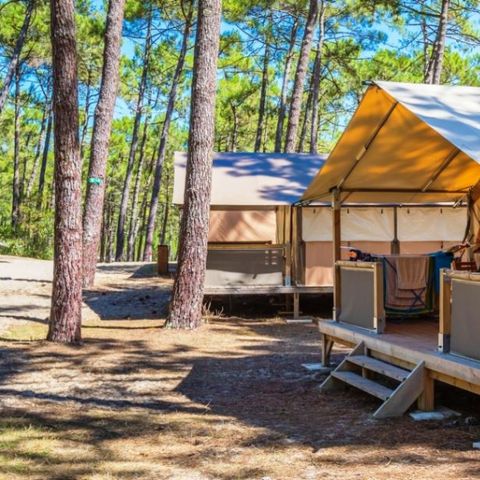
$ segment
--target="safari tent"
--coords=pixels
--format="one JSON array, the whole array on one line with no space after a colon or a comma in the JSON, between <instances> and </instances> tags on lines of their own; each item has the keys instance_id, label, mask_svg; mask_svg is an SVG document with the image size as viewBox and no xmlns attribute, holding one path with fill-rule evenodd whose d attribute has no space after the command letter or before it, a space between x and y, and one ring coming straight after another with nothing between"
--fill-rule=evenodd
<instances>
[{"instance_id":1,"label":"safari tent","mask_svg":"<svg viewBox=\"0 0 480 480\"><path fill-rule=\"evenodd\" d=\"M211 210L206 286L212 291L252 286L259 287L287 287L318 287L320 291L333 291L333 256L331 206L325 202L306 205L297 205L313 177L323 168L327 155L244 153L223 152L215 154L213 164ZM342 211L342 252L344 260L348 257L349 247L384 254L398 248L405 253L422 253L448 247L463 241L466 222L466 209L427 205L404 208L388 205L352 205ZM174 203L182 206L184 197L186 153L175 153Z\"/></svg>"},{"instance_id":2,"label":"safari tent","mask_svg":"<svg viewBox=\"0 0 480 480\"><path fill-rule=\"evenodd\" d=\"M376 396L383 402L374 415L379 418L403 414L417 399L420 409L431 410L435 404L435 382L440 381L480 394L480 331L478 319L480 308L480 278L474 261L466 264L473 271L440 270L438 304L440 317L395 318L385 313L390 292L420 295L421 291L432 288L435 277L429 275L429 270L418 270L422 278L399 268L392 277L395 284L391 285L386 271L389 258L363 262L345 262L341 260L341 243L343 236L342 212L348 204L365 205L394 205L403 210L412 205L441 204L446 209L455 209L465 205L468 212L468 239L471 245L470 255L477 249L480 166L480 88L405 84L376 81L369 86L354 116L322 169L316 176L302 197L302 205L330 200L335 264L334 319L318 322L323 339L323 361L327 365L333 343L338 342L353 347L352 352L332 373L322 387L325 392L346 383ZM395 262L417 264L421 256L402 255L401 251L395 257ZM436 228L435 217L429 217L432 229Z\"/></svg>"},{"instance_id":3,"label":"safari tent","mask_svg":"<svg viewBox=\"0 0 480 480\"><path fill-rule=\"evenodd\" d=\"M303 276L299 251L295 240L299 226L299 209L292 207L299 199L314 176L323 165L326 155L251 153L227 152L214 154L213 162L211 208L206 281L207 292L288 293L304 283L300 280ZM181 206L184 200L186 153L175 153L174 203Z\"/></svg>"}]
</instances>

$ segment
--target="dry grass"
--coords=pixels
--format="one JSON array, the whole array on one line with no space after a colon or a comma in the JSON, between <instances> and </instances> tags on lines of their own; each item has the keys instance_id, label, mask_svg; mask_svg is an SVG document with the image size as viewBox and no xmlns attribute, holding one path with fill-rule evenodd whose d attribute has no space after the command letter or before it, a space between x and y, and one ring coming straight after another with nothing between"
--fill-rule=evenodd
<instances>
[{"instance_id":1,"label":"dry grass","mask_svg":"<svg viewBox=\"0 0 480 480\"><path fill-rule=\"evenodd\" d=\"M97 315L88 315L83 330L85 342L81 348L52 345L41 341L46 328L42 320L14 325L0 345L0 479L265 479L467 479L480 477L480 453L471 449L472 440L480 439L480 428L458 421L415 423L406 417L389 421L373 421L371 415L377 402L356 392L323 396L315 390L321 378L305 373L300 363L319 361L319 338L314 325L286 325L278 319L215 318L196 332L180 332L162 329L161 317L168 299L169 281L131 277L131 272L115 271L102 273L100 287L86 294L86 302ZM466 411L479 409L477 397L459 400L450 391L442 395L445 403ZM337 362L344 352L335 351Z\"/></svg>"}]
</instances>

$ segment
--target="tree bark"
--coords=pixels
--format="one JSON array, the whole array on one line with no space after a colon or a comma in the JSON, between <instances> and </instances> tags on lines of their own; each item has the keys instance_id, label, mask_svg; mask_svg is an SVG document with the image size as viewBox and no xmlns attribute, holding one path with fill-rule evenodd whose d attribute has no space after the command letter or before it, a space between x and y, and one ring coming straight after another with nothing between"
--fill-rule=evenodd
<instances>
[{"instance_id":1,"label":"tree bark","mask_svg":"<svg viewBox=\"0 0 480 480\"><path fill-rule=\"evenodd\" d=\"M170 178L167 174L165 184L166 193L165 198L165 208L162 225L160 240L160 244L164 245L166 241L166 230L167 228L169 215L170 199L169 190Z\"/></svg>"},{"instance_id":2,"label":"tree bark","mask_svg":"<svg viewBox=\"0 0 480 480\"><path fill-rule=\"evenodd\" d=\"M29 0L27 4L25 16L21 29L14 48L3 84L2 88L0 91L0 112L1 114L6 101L12 80L17 70L22 49L25 42L26 35L30 24L34 8L34 0Z\"/></svg>"},{"instance_id":3,"label":"tree bark","mask_svg":"<svg viewBox=\"0 0 480 480\"><path fill-rule=\"evenodd\" d=\"M297 67L292 95L288 122L285 152L292 154L295 150L297 138L297 133L300 120L300 115L305 79L307 71L313 36L318 16L319 0L310 0L309 11Z\"/></svg>"},{"instance_id":4,"label":"tree bark","mask_svg":"<svg viewBox=\"0 0 480 480\"><path fill-rule=\"evenodd\" d=\"M55 223L54 246L54 267L51 312L47 340L69 343L78 343L81 339L82 275L82 222L81 162L79 148L79 139L77 60L75 33L75 10L73 0L51 0L51 24L53 83L53 100L55 147Z\"/></svg>"},{"instance_id":5,"label":"tree bark","mask_svg":"<svg viewBox=\"0 0 480 480\"><path fill-rule=\"evenodd\" d=\"M15 84L14 107L14 141L13 164L12 204L11 223L13 231L16 232L18 228L20 220L21 185L20 184L20 107L19 103L20 91L20 77L19 66L17 63L17 68L15 74Z\"/></svg>"},{"instance_id":6,"label":"tree bark","mask_svg":"<svg viewBox=\"0 0 480 480\"><path fill-rule=\"evenodd\" d=\"M49 99L45 99L45 104L43 110L38 141L36 146L33 165L31 170L26 189L26 196L30 197L31 195L40 164L40 159L43 145L45 141L46 128L50 114L50 103Z\"/></svg>"},{"instance_id":7,"label":"tree bark","mask_svg":"<svg viewBox=\"0 0 480 480\"><path fill-rule=\"evenodd\" d=\"M266 33L265 38L265 49L262 76L261 88L259 106L258 120L255 143L254 150L256 153L261 149L264 126L265 113L266 101L268 82L268 71L270 60L270 48L269 37Z\"/></svg>"},{"instance_id":8,"label":"tree bark","mask_svg":"<svg viewBox=\"0 0 480 480\"><path fill-rule=\"evenodd\" d=\"M321 77L322 63L323 46L325 38L325 16L326 8L324 0L320 0L319 27L319 36L314 66L314 70L312 84L312 94L310 136L310 154L318 154L319 117L319 98Z\"/></svg>"},{"instance_id":9,"label":"tree bark","mask_svg":"<svg viewBox=\"0 0 480 480\"><path fill-rule=\"evenodd\" d=\"M302 126L299 140L297 150L297 152L304 152L305 143L307 135L308 123L310 119L311 115L312 103L312 96L313 90L312 86L313 80L313 75L312 73L310 84L308 91L307 100L304 111Z\"/></svg>"},{"instance_id":10,"label":"tree bark","mask_svg":"<svg viewBox=\"0 0 480 480\"><path fill-rule=\"evenodd\" d=\"M181 225L178 267L169 314L166 325L175 328L196 328L201 324L202 308L208 239L214 130L216 89L221 13L221 0L199 0L198 18L193 72L188 157L186 175L185 202Z\"/></svg>"},{"instance_id":11,"label":"tree bark","mask_svg":"<svg viewBox=\"0 0 480 480\"><path fill-rule=\"evenodd\" d=\"M85 202L83 222L83 285L87 287L92 285L94 281L101 229L105 191L106 171L113 116L118 87L120 54L125 0L110 0L106 22L102 77L98 102L96 106L91 146L87 191Z\"/></svg>"},{"instance_id":12,"label":"tree bark","mask_svg":"<svg viewBox=\"0 0 480 480\"><path fill-rule=\"evenodd\" d=\"M135 254L135 242L139 227L138 210L138 203L145 161L145 150L149 121L149 116L145 119L141 142L140 143L140 151L132 199L132 208L130 218L130 222L127 246L127 257L128 261L133 261Z\"/></svg>"},{"instance_id":13,"label":"tree bark","mask_svg":"<svg viewBox=\"0 0 480 480\"><path fill-rule=\"evenodd\" d=\"M153 9L150 5L147 23L147 30L144 49L142 74L139 89L137 102L136 106L134 124L132 134L132 138L124 181L118 219L117 230L117 239L115 257L115 261L121 261L124 255L125 233L125 228L130 192L130 186L133 173L136 151L138 143L138 135L143 109L143 102L147 81L152 39L152 34L151 30L153 17Z\"/></svg>"},{"instance_id":14,"label":"tree bark","mask_svg":"<svg viewBox=\"0 0 480 480\"><path fill-rule=\"evenodd\" d=\"M92 69L90 65L88 69L87 82L87 87L85 99L84 120L80 130L81 130L80 137L80 154L83 163L85 144L85 139L87 134L90 115L90 109L92 101L91 100L91 95ZM108 14L107 17L108 20Z\"/></svg>"},{"instance_id":15,"label":"tree bark","mask_svg":"<svg viewBox=\"0 0 480 480\"><path fill-rule=\"evenodd\" d=\"M160 142L155 168L153 185L148 218L146 236L145 247L143 261L151 261L152 257L153 240L154 236L160 189L168 139L168 133L175 104L178 86L183 69L186 55L192 22L193 8L192 0L190 0L189 10L186 16L182 43L180 52L172 82L164 121L162 127Z\"/></svg>"},{"instance_id":16,"label":"tree bark","mask_svg":"<svg viewBox=\"0 0 480 480\"><path fill-rule=\"evenodd\" d=\"M282 83L280 101L276 130L275 143L275 152L282 152L283 135L284 123L286 115L287 109L288 87L291 67L298 29L298 21L295 19L292 27L287 55L285 61L285 66Z\"/></svg>"},{"instance_id":17,"label":"tree bark","mask_svg":"<svg viewBox=\"0 0 480 480\"><path fill-rule=\"evenodd\" d=\"M41 166L40 169L38 191L37 204L37 208L41 208L43 201L43 193L45 184L46 166L47 168L48 155L50 147L50 143L52 134L53 118L53 114L50 110L47 127L43 149Z\"/></svg>"},{"instance_id":18,"label":"tree bark","mask_svg":"<svg viewBox=\"0 0 480 480\"><path fill-rule=\"evenodd\" d=\"M439 18L439 22L436 36L431 55L427 65L427 69L425 75L425 83L434 84L440 84L441 75L443 68L443 63L445 48L447 25L448 27L448 15L450 4L450 0L442 0L441 10Z\"/></svg>"},{"instance_id":19,"label":"tree bark","mask_svg":"<svg viewBox=\"0 0 480 480\"><path fill-rule=\"evenodd\" d=\"M432 84L440 84L441 80L441 76L443 68L443 64L445 49L446 38L446 34L448 23L448 15L450 3L450 0L443 0L442 5L439 23L439 26L435 52L433 73L432 80Z\"/></svg>"}]
</instances>

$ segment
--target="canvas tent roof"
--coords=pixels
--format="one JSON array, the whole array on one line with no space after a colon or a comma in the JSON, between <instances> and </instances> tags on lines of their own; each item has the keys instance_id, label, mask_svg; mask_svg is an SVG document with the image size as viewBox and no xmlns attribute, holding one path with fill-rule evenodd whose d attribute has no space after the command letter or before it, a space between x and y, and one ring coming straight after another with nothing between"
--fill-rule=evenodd
<instances>
[{"instance_id":1,"label":"canvas tent roof","mask_svg":"<svg viewBox=\"0 0 480 480\"><path fill-rule=\"evenodd\" d=\"M212 174L212 189L211 206L264 206L287 205L297 202L314 176L322 167L327 156L323 155L267 153L255 153L228 152L214 154ZM185 179L187 154L176 152L175 157L175 173L173 203L183 205L184 197Z\"/></svg>"},{"instance_id":2,"label":"canvas tent roof","mask_svg":"<svg viewBox=\"0 0 480 480\"><path fill-rule=\"evenodd\" d=\"M306 201L323 201L331 199L331 192L335 187L341 190L340 200L349 203L419 203L455 201L465 196L466 191L480 180L480 88L382 82L374 82L367 90L357 110L323 168L316 176L302 197Z\"/></svg>"}]
</instances>

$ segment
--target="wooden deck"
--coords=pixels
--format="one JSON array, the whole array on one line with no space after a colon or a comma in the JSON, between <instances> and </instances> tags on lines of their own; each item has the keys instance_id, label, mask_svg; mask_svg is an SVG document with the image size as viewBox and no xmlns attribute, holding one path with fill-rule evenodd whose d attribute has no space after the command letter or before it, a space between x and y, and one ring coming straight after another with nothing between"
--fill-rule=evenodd
<instances>
[{"instance_id":1,"label":"wooden deck","mask_svg":"<svg viewBox=\"0 0 480 480\"><path fill-rule=\"evenodd\" d=\"M426 383L430 382L433 397L433 381L437 380L480 395L480 362L451 354L442 353L438 351L438 322L427 320L387 320L384 333L376 334L362 328L330 320L320 320L318 326L323 338L324 352L324 361L327 362L332 343L336 342L344 345L353 347L363 341L373 357L404 368L413 369L419 362L424 361L427 374Z\"/></svg>"},{"instance_id":2,"label":"wooden deck","mask_svg":"<svg viewBox=\"0 0 480 480\"><path fill-rule=\"evenodd\" d=\"M224 286L211 286L205 285L204 295L265 295L288 294L312 294L333 293L333 287L315 286L295 286L269 285L265 286L257 285L246 285Z\"/></svg>"}]
</instances>

